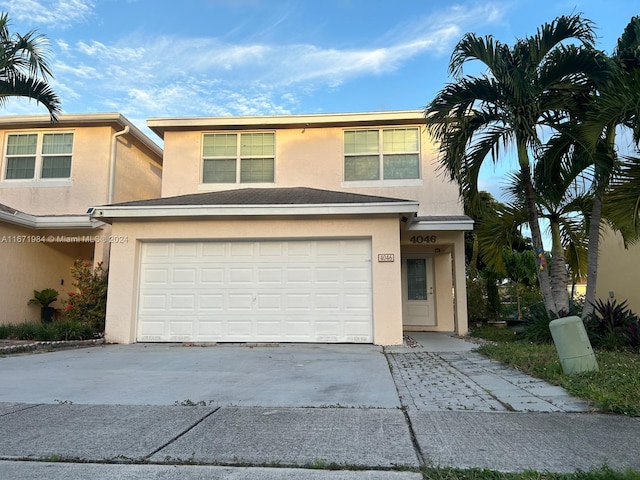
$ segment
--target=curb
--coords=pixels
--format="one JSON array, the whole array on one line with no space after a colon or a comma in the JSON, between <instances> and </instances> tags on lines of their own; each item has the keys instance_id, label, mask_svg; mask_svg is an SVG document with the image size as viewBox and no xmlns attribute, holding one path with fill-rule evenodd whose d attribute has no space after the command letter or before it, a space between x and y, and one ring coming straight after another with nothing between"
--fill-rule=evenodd
<instances>
[{"instance_id":1,"label":"curb","mask_svg":"<svg viewBox=\"0 0 640 480\"><path fill-rule=\"evenodd\" d=\"M35 341L37 342L0 347L0 355L29 352L32 351L48 350L53 349L69 347L78 347L100 345L105 343L104 338L99 338L97 339L65 341Z\"/></svg>"}]
</instances>

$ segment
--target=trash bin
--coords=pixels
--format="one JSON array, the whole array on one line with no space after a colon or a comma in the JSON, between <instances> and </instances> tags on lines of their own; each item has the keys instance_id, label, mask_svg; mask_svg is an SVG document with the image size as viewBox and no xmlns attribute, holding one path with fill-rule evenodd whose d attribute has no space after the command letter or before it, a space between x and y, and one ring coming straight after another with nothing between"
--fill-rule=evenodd
<instances>
[{"instance_id":1,"label":"trash bin","mask_svg":"<svg viewBox=\"0 0 640 480\"><path fill-rule=\"evenodd\" d=\"M581 318L577 316L570 316L557 319L550 322L549 326L557 352L559 356L564 374L572 374L593 371L597 371L599 368L587 334Z\"/></svg>"}]
</instances>

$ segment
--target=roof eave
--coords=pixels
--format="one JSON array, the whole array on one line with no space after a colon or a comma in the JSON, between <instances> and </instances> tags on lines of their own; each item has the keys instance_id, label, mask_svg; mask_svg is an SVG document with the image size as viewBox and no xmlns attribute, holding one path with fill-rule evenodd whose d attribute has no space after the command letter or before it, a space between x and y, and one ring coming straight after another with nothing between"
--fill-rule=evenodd
<instances>
[{"instance_id":1,"label":"roof eave","mask_svg":"<svg viewBox=\"0 0 640 480\"><path fill-rule=\"evenodd\" d=\"M95 229L105 224L103 222L87 215L42 216L38 216L16 211L15 213L0 211L0 220L12 224L36 230L43 229Z\"/></svg>"},{"instance_id":2,"label":"roof eave","mask_svg":"<svg viewBox=\"0 0 640 480\"><path fill-rule=\"evenodd\" d=\"M408 230L425 231L472 231L473 229L474 221L465 219L457 220L414 220L408 225Z\"/></svg>"},{"instance_id":3,"label":"roof eave","mask_svg":"<svg viewBox=\"0 0 640 480\"><path fill-rule=\"evenodd\" d=\"M111 112L105 113L96 113L64 114L60 115L56 121L52 122L49 115L0 116L0 128L57 128L91 126L111 126L117 129L123 129L128 126L130 130L130 134L143 144L150 151L158 158L158 163L162 164L163 151L161 147L154 142L123 115L119 113Z\"/></svg>"},{"instance_id":4,"label":"roof eave","mask_svg":"<svg viewBox=\"0 0 640 480\"><path fill-rule=\"evenodd\" d=\"M311 205L180 205L146 206L100 206L89 209L91 218L104 219L118 219L185 217L243 216L313 215L402 214L414 214L417 210L418 202L385 202L383 203L325 204Z\"/></svg>"},{"instance_id":5,"label":"roof eave","mask_svg":"<svg viewBox=\"0 0 640 480\"><path fill-rule=\"evenodd\" d=\"M153 118L147 120L148 127L163 139L166 131L190 131L220 129L228 129L301 128L311 128L341 126L405 125L424 123L424 114L422 110L400 110L398 111L388 111L353 113L305 114L285 115L239 116L207 117L187 117Z\"/></svg>"}]
</instances>

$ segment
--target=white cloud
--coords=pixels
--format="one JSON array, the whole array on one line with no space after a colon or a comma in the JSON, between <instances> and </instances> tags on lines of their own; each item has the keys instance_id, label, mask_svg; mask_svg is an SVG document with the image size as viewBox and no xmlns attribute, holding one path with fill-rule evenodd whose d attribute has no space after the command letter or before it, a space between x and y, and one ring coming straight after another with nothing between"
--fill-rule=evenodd
<instances>
[{"instance_id":1,"label":"white cloud","mask_svg":"<svg viewBox=\"0 0 640 480\"><path fill-rule=\"evenodd\" d=\"M107 108L141 116L288 113L298 102L298 95L307 94L324 87L334 88L356 78L394 73L409 61L426 53L438 55L452 46L470 25L498 21L501 17L501 9L490 3L474 7L451 7L440 13L413 20L381 36L375 45L344 49L297 43L273 44L253 43L235 44L208 37L189 38L174 36L143 37L141 33L111 42L92 40L58 42L54 71L57 82L67 88L69 104L65 111L77 111L82 108L82 95L91 96L101 102L92 108ZM84 15L90 15L93 1L46 2L53 12L55 5L84 5ZM45 0L10 0L15 9L24 2L45 9Z\"/></svg>"},{"instance_id":2,"label":"white cloud","mask_svg":"<svg viewBox=\"0 0 640 480\"><path fill-rule=\"evenodd\" d=\"M54 26L60 28L67 28L73 24L86 21L91 15L95 6L94 0L0 0L0 6L9 13L10 18L30 24Z\"/></svg>"}]
</instances>

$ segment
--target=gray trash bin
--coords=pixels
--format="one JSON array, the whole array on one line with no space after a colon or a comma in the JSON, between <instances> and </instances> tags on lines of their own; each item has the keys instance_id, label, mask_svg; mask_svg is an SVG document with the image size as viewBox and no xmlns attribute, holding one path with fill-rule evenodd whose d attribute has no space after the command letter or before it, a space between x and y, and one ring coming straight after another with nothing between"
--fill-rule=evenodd
<instances>
[{"instance_id":1,"label":"gray trash bin","mask_svg":"<svg viewBox=\"0 0 640 480\"><path fill-rule=\"evenodd\" d=\"M549 325L555 346L559 356L564 374L570 374L594 371L599 370L598 365L583 323L580 317L575 316L561 318L551 321Z\"/></svg>"}]
</instances>

